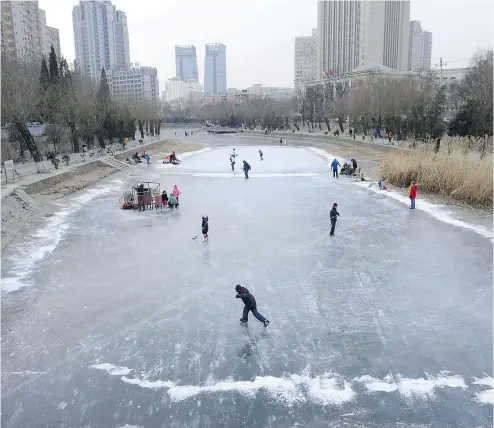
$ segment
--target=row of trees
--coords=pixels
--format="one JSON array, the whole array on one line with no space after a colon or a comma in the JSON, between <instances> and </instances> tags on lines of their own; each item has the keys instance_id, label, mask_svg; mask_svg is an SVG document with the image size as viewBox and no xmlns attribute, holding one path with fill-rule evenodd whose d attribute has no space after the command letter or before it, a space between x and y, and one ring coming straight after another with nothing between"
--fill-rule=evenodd
<instances>
[{"instance_id":1,"label":"row of trees","mask_svg":"<svg viewBox=\"0 0 494 428\"><path fill-rule=\"evenodd\" d=\"M330 79L323 84L308 87L291 100L256 99L249 103L232 105L228 104L209 105L202 108L199 113L202 120L223 126L243 126L247 128L260 127L267 130L300 129L306 126L309 131L315 129L332 131L331 124L335 122L337 131L343 133L346 127L367 136L369 132L391 132L400 139L411 137L419 139L438 138L446 132L450 135L482 137L492 135L493 119L492 115L493 103L493 51L478 53L473 59L472 66L464 80L459 84L445 84L431 76L394 78L378 73L363 78L360 82L352 82L351 87L347 82ZM451 112L454 116L448 121L447 112Z\"/></svg>"},{"instance_id":2,"label":"row of trees","mask_svg":"<svg viewBox=\"0 0 494 428\"><path fill-rule=\"evenodd\" d=\"M77 153L81 150L83 144L93 148L96 140L101 148L105 148L106 144L126 138L134 139L137 125L143 139L144 132L159 133L161 116L159 105L143 102L113 100L104 69L102 69L99 83L71 69L64 58L58 59L52 47L48 60L44 58L40 61L19 61L2 55L1 76L2 80L1 97L1 112L2 124L6 125L11 141L18 145L21 152L27 149L38 166L38 171L44 170L41 153L28 127L29 123L36 122L46 124L46 141L55 153L60 151L62 140L68 137L70 141L70 150Z\"/></svg>"}]
</instances>

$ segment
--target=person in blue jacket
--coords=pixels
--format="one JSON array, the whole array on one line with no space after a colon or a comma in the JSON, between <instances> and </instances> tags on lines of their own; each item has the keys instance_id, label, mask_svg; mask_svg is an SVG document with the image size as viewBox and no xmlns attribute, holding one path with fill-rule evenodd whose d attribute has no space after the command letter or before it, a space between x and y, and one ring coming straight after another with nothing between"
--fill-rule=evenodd
<instances>
[{"instance_id":1,"label":"person in blue jacket","mask_svg":"<svg viewBox=\"0 0 494 428\"><path fill-rule=\"evenodd\" d=\"M333 177L339 178L338 177L338 166L340 166L340 165L336 158L332 161L331 166L333 173Z\"/></svg>"}]
</instances>

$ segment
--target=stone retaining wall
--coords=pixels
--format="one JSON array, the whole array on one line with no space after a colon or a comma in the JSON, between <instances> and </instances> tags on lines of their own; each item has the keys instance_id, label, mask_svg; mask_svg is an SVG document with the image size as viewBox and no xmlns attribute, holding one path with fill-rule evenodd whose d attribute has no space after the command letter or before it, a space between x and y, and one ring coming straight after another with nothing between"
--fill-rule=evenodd
<instances>
[{"instance_id":1,"label":"stone retaining wall","mask_svg":"<svg viewBox=\"0 0 494 428\"><path fill-rule=\"evenodd\" d=\"M80 166L74 168L66 172L47 177L43 179L22 187L27 194L30 195L43 192L43 191L56 185L74 176L81 175L102 167L109 168L109 165L104 163L99 160L95 160L86 163Z\"/></svg>"}]
</instances>

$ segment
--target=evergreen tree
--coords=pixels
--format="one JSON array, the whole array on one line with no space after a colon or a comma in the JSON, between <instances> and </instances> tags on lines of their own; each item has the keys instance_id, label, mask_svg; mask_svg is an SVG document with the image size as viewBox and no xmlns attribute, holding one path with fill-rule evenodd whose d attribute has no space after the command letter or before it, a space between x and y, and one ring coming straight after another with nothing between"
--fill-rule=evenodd
<instances>
[{"instance_id":1,"label":"evergreen tree","mask_svg":"<svg viewBox=\"0 0 494 428\"><path fill-rule=\"evenodd\" d=\"M102 68L101 71L101 76L100 83L97 96L97 99L100 104L109 105L109 104L111 100L111 95L109 85L107 80L106 73L104 68Z\"/></svg>"},{"instance_id":2,"label":"evergreen tree","mask_svg":"<svg viewBox=\"0 0 494 428\"><path fill-rule=\"evenodd\" d=\"M49 62L50 80L53 83L57 81L59 75L59 71L56 54L52 45L49 58Z\"/></svg>"},{"instance_id":3,"label":"evergreen tree","mask_svg":"<svg viewBox=\"0 0 494 428\"><path fill-rule=\"evenodd\" d=\"M50 81L50 77L46 61L44 57L43 58L41 62L40 83L43 90L46 91L48 88Z\"/></svg>"}]
</instances>

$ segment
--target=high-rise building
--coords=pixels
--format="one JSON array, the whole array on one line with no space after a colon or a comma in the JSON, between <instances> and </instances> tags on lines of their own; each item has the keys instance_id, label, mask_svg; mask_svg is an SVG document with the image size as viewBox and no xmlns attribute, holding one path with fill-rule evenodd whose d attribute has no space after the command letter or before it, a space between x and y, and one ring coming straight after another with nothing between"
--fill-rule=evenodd
<instances>
[{"instance_id":1,"label":"high-rise building","mask_svg":"<svg viewBox=\"0 0 494 428\"><path fill-rule=\"evenodd\" d=\"M219 43L205 44L205 63L204 86L205 95L214 95L226 92L227 88L226 77L226 45Z\"/></svg>"},{"instance_id":2,"label":"high-rise building","mask_svg":"<svg viewBox=\"0 0 494 428\"><path fill-rule=\"evenodd\" d=\"M198 81L198 71L197 60L196 47L193 45L182 45L178 46L175 46L176 70L176 77L178 77L183 81L194 80Z\"/></svg>"},{"instance_id":3,"label":"high-rise building","mask_svg":"<svg viewBox=\"0 0 494 428\"><path fill-rule=\"evenodd\" d=\"M1 43L2 53L13 58L22 59L38 60L43 55L49 54L52 44L59 59L60 56L60 43L58 29L53 28L46 25L46 14L44 10L40 9L37 1L1 1Z\"/></svg>"},{"instance_id":4,"label":"high-rise building","mask_svg":"<svg viewBox=\"0 0 494 428\"><path fill-rule=\"evenodd\" d=\"M409 70L418 72L423 71L430 70L431 66L432 44L432 33L422 30L420 21L410 21L409 40Z\"/></svg>"},{"instance_id":5,"label":"high-rise building","mask_svg":"<svg viewBox=\"0 0 494 428\"><path fill-rule=\"evenodd\" d=\"M76 62L77 66L81 72L94 78L99 78L102 67L107 70L115 68L127 69L130 65L129 42L126 13L119 10L108 1L81 0L79 4L73 7L73 21Z\"/></svg>"},{"instance_id":6,"label":"high-rise building","mask_svg":"<svg viewBox=\"0 0 494 428\"><path fill-rule=\"evenodd\" d=\"M58 59L61 55L60 46L60 41L59 30L55 28L51 27L46 24L46 14L44 10L40 9L39 10L40 28L42 32L43 36L43 43L42 50L44 55L49 56L51 49L52 45Z\"/></svg>"},{"instance_id":7,"label":"high-rise building","mask_svg":"<svg viewBox=\"0 0 494 428\"><path fill-rule=\"evenodd\" d=\"M166 102L170 103L177 100L184 99L186 94L186 86L184 82L178 77L174 77L165 82Z\"/></svg>"},{"instance_id":8,"label":"high-rise building","mask_svg":"<svg viewBox=\"0 0 494 428\"><path fill-rule=\"evenodd\" d=\"M119 68L111 69L106 72L108 83L114 99L126 101L144 102L145 101L159 103L159 83L157 73L157 69L153 67L140 67L137 63L135 67L131 66L129 69Z\"/></svg>"},{"instance_id":9,"label":"high-rise building","mask_svg":"<svg viewBox=\"0 0 494 428\"><path fill-rule=\"evenodd\" d=\"M381 64L390 68L400 70L408 70L408 48L410 5L410 0L394 0L374 1L362 0L333 0L318 2L318 20L316 74L317 80L332 76L341 76L350 71L371 62Z\"/></svg>"},{"instance_id":10,"label":"high-rise building","mask_svg":"<svg viewBox=\"0 0 494 428\"><path fill-rule=\"evenodd\" d=\"M295 86L296 91L301 90L304 84L316 80L316 52L317 54L316 43L317 40L316 35L317 29L312 29L312 36L296 37L295 40Z\"/></svg>"}]
</instances>

